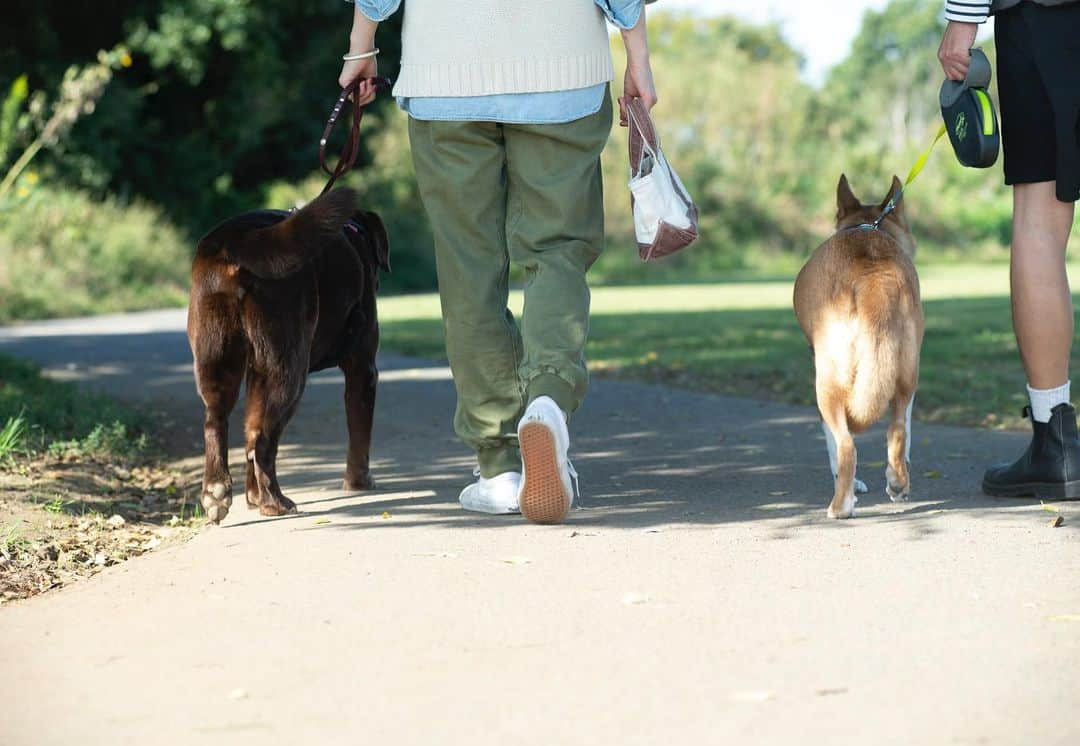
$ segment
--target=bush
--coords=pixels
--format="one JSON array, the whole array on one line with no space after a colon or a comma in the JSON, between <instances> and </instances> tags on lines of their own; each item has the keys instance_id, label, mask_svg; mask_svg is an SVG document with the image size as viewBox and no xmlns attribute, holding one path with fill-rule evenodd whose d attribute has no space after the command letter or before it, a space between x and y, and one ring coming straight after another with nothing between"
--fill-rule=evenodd
<instances>
[{"instance_id":1,"label":"bush","mask_svg":"<svg viewBox=\"0 0 1080 746\"><path fill-rule=\"evenodd\" d=\"M23 195L0 210L0 321L132 310L182 305L186 301L191 252L188 240L166 220L160 210L140 203L126 204L113 197L97 203L81 192L46 187L22 188L16 193Z\"/></svg>"}]
</instances>

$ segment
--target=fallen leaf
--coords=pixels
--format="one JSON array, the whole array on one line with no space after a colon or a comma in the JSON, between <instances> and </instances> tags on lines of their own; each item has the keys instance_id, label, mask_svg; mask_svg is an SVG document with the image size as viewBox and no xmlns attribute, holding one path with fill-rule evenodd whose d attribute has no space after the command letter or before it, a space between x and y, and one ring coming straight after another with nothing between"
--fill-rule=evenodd
<instances>
[{"instance_id":1,"label":"fallen leaf","mask_svg":"<svg viewBox=\"0 0 1080 746\"><path fill-rule=\"evenodd\" d=\"M819 696L826 696L842 694L847 692L849 690L845 687L837 687L833 688L825 688L817 690L816 693Z\"/></svg>"},{"instance_id":2,"label":"fallen leaf","mask_svg":"<svg viewBox=\"0 0 1080 746\"><path fill-rule=\"evenodd\" d=\"M327 518L321 518L314 521L314 525L321 525L330 524L331 520Z\"/></svg>"},{"instance_id":3,"label":"fallen leaf","mask_svg":"<svg viewBox=\"0 0 1080 746\"><path fill-rule=\"evenodd\" d=\"M935 479L941 476L940 472L936 470L931 470L924 472L922 476L929 479Z\"/></svg>"},{"instance_id":4,"label":"fallen leaf","mask_svg":"<svg viewBox=\"0 0 1080 746\"><path fill-rule=\"evenodd\" d=\"M885 466L885 461L878 460L880 461L870 461L865 463L865 466L872 468L880 468Z\"/></svg>"},{"instance_id":5,"label":"fallen leaf","mask_svg":"<svg viewBox=\"0 0 1080 746\"><path fill-rule=\"evenodd\" d=\"M736 692L731 695L731 699L736 702L755 703L764 702L775 698L775 693L768 690L761 690L759 691L748 691Z\"/></svg>"},{"instance_id":6,"label":"fallen leaf","mask_svg":"<svg viewBox=\"0 0 1080 746\"><path fill-rule=\"evenodd\" d=\"M142 547L145 550L151 550L157 547L162 543L161 539L157 537L153 537L143 544Z\"/></svg>"},{"instance_id":7,"label":"fallen leaf","mask_svg":"<svg viewBox=\"0 0 1080 746\"><path fill-rule=\"evenodd\" d=\"M385 511L381 514L381 519L389 519L391 518L391 514L389 512Z\"/></svg>"},{"instance_id":8,"label":"fallen leaf","mask_svg":"<svg viewBox=\"0 0 1080 746\"><path fill-rule=\"evenodd\" d=\"M1052 528L1056 528L1062 526L1064 522L1064 517L1061 515L1057 515L1049 521L1048 526Z\"/></svg>"},{"instance_id":9,"label":"fallen leaf","mask_svg":"<svg viewBox=\"0 0 1080 746\"><path fill-rule=\"evenodd\" d=\"M643 531L646 533L662 533L662 529L660 528L652 527L654 528L648 528Z\"/></svg>"},{"instance_id":10,"label":"fallen leaf","mask_svg":"<svg viewBox=\"0 0 1080 746\"><path fill-rule=\"evenodd\" d=\"M117 528L124 526L126 522L122 515L117 514L113 514L107 521L108 525L112 527Z\"/></svg>"},{"instance_id":11,"label":"fallen leaf","mask_svg":"<svg viewBox=\"0 0 1080 746\"><path fill-rule=\"evenodd\" d=\"M641 605L646 603L650 600L647 595L636 592L627 592L622 599L622 603L626 605Z\"/></svg>"},{"instance_id":12,"label":"fallen leaf","mask_svg":"<svg viewBox=\"0 0 1080 746\"><path fill-rule=\"evenodd\" d=\"M777 490L779 491L773 491L769 492L769 495L774 497L790 495L790 491Z\"/></svg>"},{"instance_id":13,"label":"fallen leaf","mask_svg":"<svg viewBox=\"0 0 1080 746\"><path fill-rule=\"evenodd\" d=\"M1060 614L1049 617L1049 621L1060 622L1080 622L1080 614Z\"/></svg>"},{"instance_id":14,"label":"fallen leaf","mask_svg":"<svg viewBox=\"0 0 1080 746\"><path fill-rule=\"evenodd\" d=\"M1056 506L1040 501L1040 509L1046 511L1046 512L1057 513L1060 511Z\"/></svg>"},{"instance_id":15,"label":"fallen leaf","mask_svg":"<svg viewBox=\"0 0 1080 746\"><path fill-rule=\"evenodd\" d=\"M531 563L531 559L523 556L511 556L500 559L502 563L513 565L525 565Z\"/></svg>"}]
</instances>

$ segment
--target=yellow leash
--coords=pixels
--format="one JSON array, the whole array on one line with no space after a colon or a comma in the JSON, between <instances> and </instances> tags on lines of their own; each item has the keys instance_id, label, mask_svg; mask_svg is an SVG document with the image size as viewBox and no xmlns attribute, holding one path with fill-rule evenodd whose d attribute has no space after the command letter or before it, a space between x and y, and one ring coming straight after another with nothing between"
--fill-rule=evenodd
<instances>
[{"instance_id":1,"label":"yellow leash","mask_svg":"<svg viewBox=\"0 0 1080 746\"><path fill-rule=\"evenodd\" d=\"M906 189L917 177L921 173L936 145L948 131L943 123L933 140L923 153L919 156L909 173L901 189L890 199L877 219L872 223L863 224L857 227L877 230L884 219L895 210Z\"/></svg>"},{"instance_id":2,"label":"yellow leash","mask_svg":"<svg viewBox=\"0 0 1080 746\"><path fill-rule=\"evenodd\" d=\"M934 139L929 146L919 157L911 169L904 184L905 187L911 184L922 171L936 145L947 132L946 126L942 124Z\"/></svg>"}]
</instances>

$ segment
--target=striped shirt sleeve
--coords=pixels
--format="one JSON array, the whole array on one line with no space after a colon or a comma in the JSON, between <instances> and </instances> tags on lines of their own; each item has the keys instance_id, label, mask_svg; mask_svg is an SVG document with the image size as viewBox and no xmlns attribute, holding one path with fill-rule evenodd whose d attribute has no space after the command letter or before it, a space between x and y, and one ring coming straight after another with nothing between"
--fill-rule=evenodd
<instances>
[{"instance_id":1,"label":"striped shirt sleeve","mask_svg":"<svg viewBox=\"0 0 1080 746\"><path fill-rule=\"evenodd\" d=\"M981 24L987 20L992 0L947 0L945 18L950 21L954 21Z\"/></svg>"}]
</instances>

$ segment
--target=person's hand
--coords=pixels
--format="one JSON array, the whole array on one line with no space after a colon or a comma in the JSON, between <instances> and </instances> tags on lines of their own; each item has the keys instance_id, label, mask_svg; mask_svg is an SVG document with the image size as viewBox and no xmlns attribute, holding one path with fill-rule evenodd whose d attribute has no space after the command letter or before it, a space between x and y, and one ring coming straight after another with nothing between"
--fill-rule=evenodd
<instances>
[{"instance_id":1,"label":"person's hand","mask_svg":"<svg viewBox=\"0 0 1080 746\"><path fill-rule=\"evenodd\" d=\"M628 123L625 103L627 99L639 98L648 110L652 109L658 101L658 96L656 91L650 62L646 53L644 60L629 60L624 77L624 97L619 100L620 108L620 125L625 127Z\"/></svg>"},{"instance_id":2,"label":"person's hand","mask_svg":"<svg viewBox=\"0 0 1080 746\"><path fill-rule=\"evenodd\" d=\"M950 21L947 26L938 53L938 58L947 77L954 81L962 81L966 78L970 64L971 50L974 44L978 30L978 24Z\"/></svg>"},{"instance_id":3,"label":"person's hand","mask_svg":"<svg viewBox=\"0 0 1080 746\"><path fill-rule=\"evenodd\" d=\"M638 97L649 111L657 104L658 97L655 87L649 54L646 16L646 12L643 7L635 27L621 31L627 56L627 66L624 79L623 97L619 99L620 113L620 125L625 127L628 123L627 118L626 101Z\"/></svg>"},{"instance_id":4,"label":"person's hand","mask_svg":"<svg viewBox=\"0 0 1080 746\"><path fill-rule=\"evenodd\" d=\"M378 70L376 58L372 57L363 60L345 61L342 68L338 81L341 88L345 88L358 78L369 78L360 84L356 95L361 106L366 105L375 99L377 91L375 84L370 79L377 76ZM368 50L359 50L363 52Z\"/></svg>"}]
</instances>

